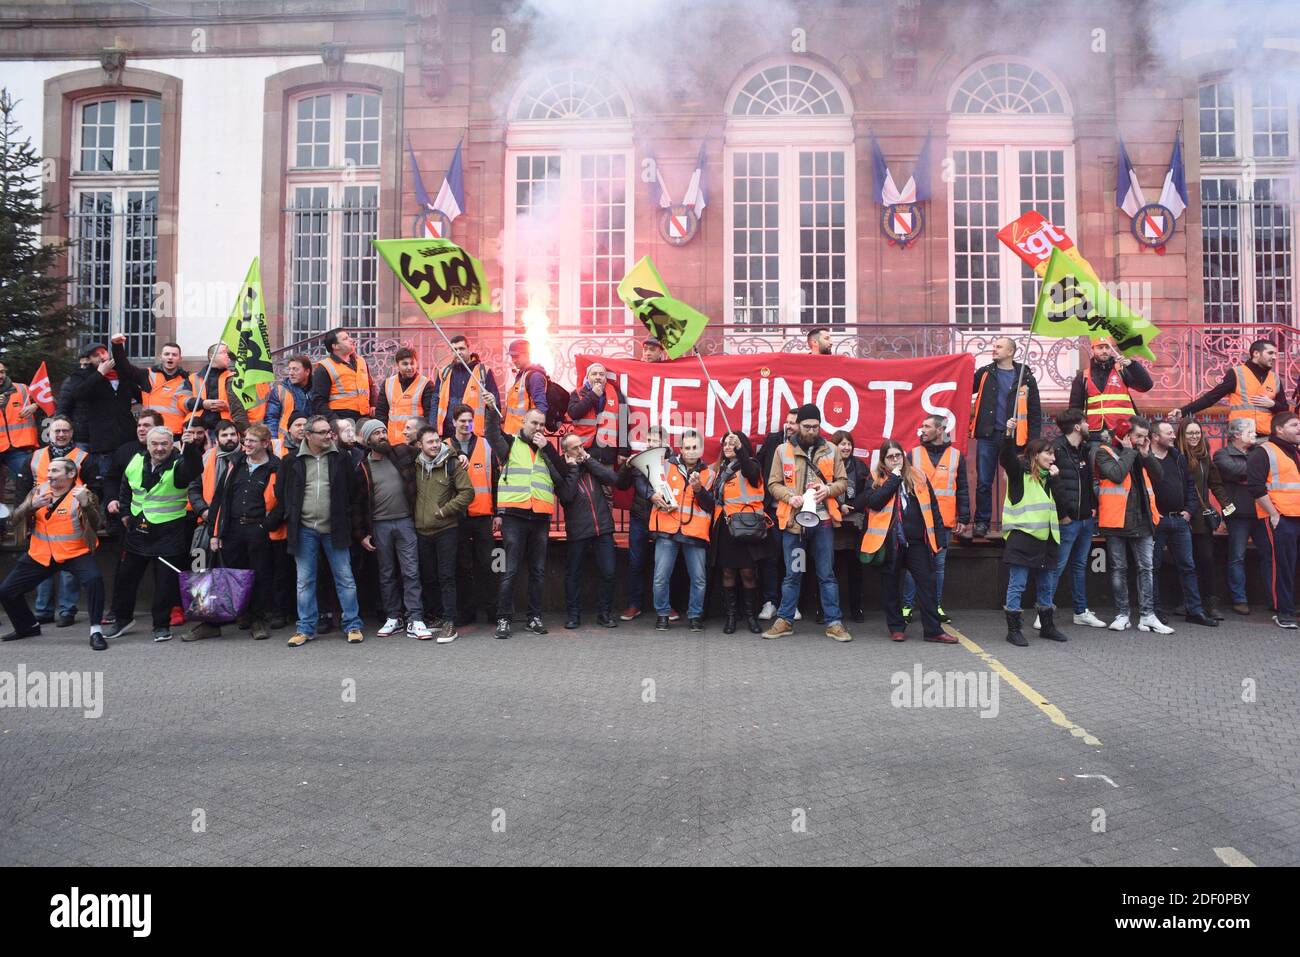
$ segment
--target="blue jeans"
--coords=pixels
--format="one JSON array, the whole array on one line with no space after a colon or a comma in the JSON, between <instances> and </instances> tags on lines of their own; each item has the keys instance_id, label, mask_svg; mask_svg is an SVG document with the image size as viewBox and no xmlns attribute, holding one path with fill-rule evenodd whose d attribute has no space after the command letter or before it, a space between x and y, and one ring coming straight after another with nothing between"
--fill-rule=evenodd
<instances>
[{"instance_id":1,"label":"blue jeans","mask_svg":"<svg viewBox=\"0 0 1300 957\"><path fill-rule=\"evenodd\" d=\"M63 571L46 579L37 586L34 605L35 613L38 617L54 616L55 606L55 584L57 579L59 591L58 612L60 617L71 616L76 612L80 595L80 583L77 577L69 571Z\"/></svg>"},{"instance_id":2,"label":"blue jeans","mask_svg":"<svg viewBox=\"0 0 1300 957\"><path fill-rule=\"evenodd\" d=\"M645 569L648 564L653 564L654 544L650 537L648 522L631 516L628 526L628 570L627 607L640 610L643 606L645 587Z\"/></svg>"},{"instance_id":3,"label":"blue jeans","mask_svg":"<svg viewBox=\"0 0 1300 957\"><path fill-rule=\"evenodd\" d=\"M1005 608L1011 611L1021 611L1021 600L1027 585L1031 569L1027 566L1017 565L1010 565L1008 584L1005 601ZM1034 569L1037 594L1036 603L1038 608L1053 607L1052 597L1055 575L1053 568Z\"/></svg>"},{"instance_id":4,"label":"blue jeans","mask_svg":"<svg viewBox=\"0 0 1300 957\"><path fill-rule=\"evenodd\" d=\"M668 617L671 612L669 587L678 552L682 553L686 564L690 585L687 618L691 619L702 618L705 600L707 545L684 544L664 535L654 541L654 565L653 596L657 616Z\"/></svg>"},{"instance_id":5,"label":"blue jeans","mask_svg":"<svg viewBox=\"0 0 1300 957\"><path fill-rule=\"evenodd\" d=\"M942 607L942 595L946 563L947 547L941 549L931 557L932 566L934 570L933 576L937 606ZM902 606L909 609L915 609L916 586L915 581L910 571L904 569L902 575ZM854 555L854 561L858 558Z\"/></svg>"},{"instance_id":6,"label":"blue jeans","mask_svg":"<svg viewBox=\"0 0 1300 957\"><path fill-rule=\"evenodd\" d=\"M815 565L819 583L821 604L825 622L828 627L842 621L837 582L834 570L833 529L829 522L802 531L801 535L786 531L781 532L785 567L778 617L793 623L801 588L803 572L793 570L796 549L804 549L803 563L806 569L809 561Z\"/></svg>"},{"instance_id":7,"label":"blue jeans","mask_svg":"<svg viewBox=\"0 0 1300 957\"><path fill-rule=\"evenodd\" d=\"M1087 563L1093 537L1094 518L1074 520L1059 526L1060 539L1057 565L1053 572L1050 595L1054 596L1059 581L1067 565L1071 565L1071 587L1074 614L1083 614L1087 609L1086 582Z\"/></svg>"},{"instance_id":8,"label":"blue jeans","mask_svg":"<svg viewBox=\"0 0 1300 957\"><path fill-rule=\"evenodd\" d=\"M1233 604L1248 604L1246 581L1245 559L1248 542L1254 538L1261 567L1261 574L1265 583L1271 579L1271 563L1265 558L1271 552L1263 520L1252 517L1228 517L1225 521L1228 533L1228 552L1227 581L1230 598Z\"/></svg>"},{"instance_id":9,"label":"blue jeans","mask_svg":"<svg viewBox=\"0 0 1300 957\"><path fill-rule=\"evenodd\" d=\"M356 586L351 566L349 549L334 547L327 532L323 535L303 526L299 532L296 554L297 580L297 630L310 637L315 634L318 617L316 582L318 555L322 549L325 553L334 581L343 619L342 626L345 631L360 630L362 623L359 612Z\"/></svg>"},{"instance_id":10,"label":"blue jeans","mask_svg":"<svg viewBox=\"0 0 1300 957\"><path fill-rule=\"evenodd\" d=\"M1159 579L1165 548L1169 548L1179 572L1182 586L1184 606L1188 615L1204 613L1202 605L1193 554L1191 530L1190 525L1180 514L1164 514L1155 529L1153 563L1153 605L1158 612L1163 610L1160 594Z\"/></svg>"},{"instance_id":11,"label":"blue jeans","mask_svg":"<svg viewBox=\"0 0 1300 957\"><path fill-rule=\"evenodd\" d=\"M976 458L977 476L975 514L974 523L987 525L992 519L992 495L993 485L999 469L999 457L1005 436L999 434L988 438L977 439Z\"/></svg>"},{"instance_id":12,"label":"blue jeans","mask_svg":"<svg viewBox=\"0 0 1300 957\"><path fill-rule=\"evenodd\" d=\"M1130 613L1128 578L1128 553L1131 548L1137 567L1137 585L1140 616L1154 615L1153 554L1153 536L1143 536L1132 538L1111 535L1107 540L1107 558L1110 569L1112 594L1118 615L1128 617Z\"/></svg>"}]
</instances>

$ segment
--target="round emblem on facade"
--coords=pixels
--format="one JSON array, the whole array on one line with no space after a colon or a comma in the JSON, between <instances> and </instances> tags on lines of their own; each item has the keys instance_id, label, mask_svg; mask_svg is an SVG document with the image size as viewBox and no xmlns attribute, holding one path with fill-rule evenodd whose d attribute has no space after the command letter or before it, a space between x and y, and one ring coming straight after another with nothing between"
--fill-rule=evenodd
<instances>
[{"instance_id":1,"label":"round emblem on facade","mask_svg":"<svg viewBox=\"0 0 1300 957\"><path fill-rule=\"evenodd\" d=\"M906 248L919 237L924 227L924 215L919 203L887 205L883 208L881 218L881 230L891 245L900 245Z\"/></svg>"},{"instance_id":2,"label":"round emblem on facade","mask_svg":"<svg viewBox=\"0 0 1300 957\"><path fill-rule=\"evenodd\" d=\"M1173 235L1175 230L1176 218L1168 208L1158 203L1152 203L1142 207L1133 217L1131 227L1134 236L1138 242L1151 248L1163 247Z\"/></svg>"},{"instance_id":3,"label":"round emblem on facade","mask_svg":"<svg viewBox=\"0 0 1300 957\"><path fill-rule=\"evenodd\" d=\"M699 225L699 219L691 206L676 204L661 210L659 217L659 228L662 237L670 244L680 246L690 241L696 235Z\"/></svg>"},{"instance_id":4,"label":"round emblem on facade","mask_svg":"<svg viewBox=\"0 0 1300 957\"><path fill-rule=\"evenodd\" d=\"M412 237L435 238L449 238L451 221L441 210L428 210L416 214L412 228Z\"/></svg>"}]
</instances>

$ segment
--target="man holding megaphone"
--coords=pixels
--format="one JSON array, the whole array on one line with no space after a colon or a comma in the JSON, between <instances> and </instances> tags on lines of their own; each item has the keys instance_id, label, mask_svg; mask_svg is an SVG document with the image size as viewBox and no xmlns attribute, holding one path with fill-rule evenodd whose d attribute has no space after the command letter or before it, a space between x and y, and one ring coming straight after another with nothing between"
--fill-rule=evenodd
<instances>
[{"instance_id":1,"label":"man holding megaphone","mask_svg":"<svg viewBox=\"0 0 1300 957\"><path fill-rule=\"evenodd\" d=\"M837 448L821 436L821 414L817 406L810 403L797 409L798 429L796 436L779 447L767 478L767 485L777 506L777 526L781 533L785 564L785 575L777 617L763 638L777 638L793 632L793 622L804 570L810 560L815 562L827 636L844 643L853 639L842 623L837 583L833 565L833 529L840 524L841 516L838 500L847 490L845 466Z\"/></svg>"}]
</instances>

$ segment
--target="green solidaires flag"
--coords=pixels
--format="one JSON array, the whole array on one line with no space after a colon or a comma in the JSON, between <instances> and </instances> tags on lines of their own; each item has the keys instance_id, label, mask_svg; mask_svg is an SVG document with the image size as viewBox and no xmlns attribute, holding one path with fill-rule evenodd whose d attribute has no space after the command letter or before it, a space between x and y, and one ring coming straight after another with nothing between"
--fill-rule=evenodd
<instances>
[{"instance_id":1,"label":"green solidaires flag","mask_svg":"<svg viewBox=\"0 0 1300 957\"><path fill-rule=\"evenodd\" d=\"M666 285L649 257L643 257L626 275L619 285L618 292L625 305L645 324L650 333L662 343L668 358L675 359L685 354L695 346L709 321L708 317L686 303L671 296Z\"/></svg>"},{"instance_id":2,"label":"green solidaires flag","mask_svg":"<svg viewBox=\"0 0 1300 957\"><path fill-rule=\"evenodd\" d=\"M373 246L394 272L430 321L466 311L492 311L490 289L481 263L462 248L449 240L433 238L372 240Z\"/></svg>"},{"instance_id":3,"label":"green solidaires flag","mask_svg":"<svg viewBox=\"0 0 1300 957\"><path fill-rule=\"evenodd\" d=\"M275 381L275 376L269 344L269 339L261 281L259 259L255 257L247 273L236 302L223 331L221 341L226 344L231 355L232 387L246 408L251 408L261 400L257 386Z\"/></svg>"},{"instance_id":4,"label":"green solidaires flag","mask_svg":"<svg viewBox=\"0 0 1300 957\"><path fill-rule=\"evenodd\" d=\"M1122 354L1156 360L1148 345L1161 332L1152 322L1131 310L1092 276L1085 268L1058 249L1053 249L1044 277L1031 328L1034 334L1050 337L1087 336L1094 338L1111 337Z\"/></svg>"}]
</instances>

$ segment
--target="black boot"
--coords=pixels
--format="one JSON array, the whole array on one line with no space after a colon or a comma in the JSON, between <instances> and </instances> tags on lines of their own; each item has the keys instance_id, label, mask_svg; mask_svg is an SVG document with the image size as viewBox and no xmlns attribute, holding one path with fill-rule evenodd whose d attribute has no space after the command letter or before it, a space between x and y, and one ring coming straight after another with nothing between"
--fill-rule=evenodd
<instances>
[{"instance_id":1,"label":"black boot","mask_svg":"<svg viewBox=\"0 0 1300 957\"><path fill-rule=\"evenodd\" d=\"M1217 605L1217 598L1214 596L1209 596L1203 599L1203 603L1206 615L1211 618L1218 621L1225 621L1224 617L1219 611Z\"/></svg>"},{"instance_id":2,"label":"black boot","mask_svg":"<svg viewBox=\"0 0 1300 957\"><path fill-rule=\"evenodd\" d=\"M1067 636L1056 628L1053 620L1055 608L1038 608L1037 611L1040 621L1039 637L1061 642L1068 640Z\"/></svg>"},{"instance_id":3,"label":"black boot","mask_svg":"<svg viewBox=\"0 0 1300 957\"><path fill-rule=\"evenodd\" d=\"M758 588L744 588L744 609L749 629L752 634L761 634L762 630L757 617L758 611L761 605Z\"/></svg>"},{"instance_id":4,"label":"black boot","mask_svg":"<svg viewBox=\"0 0 1300 957\"><path fill-rule=\"evenodd\" d=\"M735 634L737 621L738 590L736 586L723 587L723 594L726 616L723 630L724 634Z\"/></svg>"},{"instance_id":5,"label":"black boot","mask_svg":"<svg viewBox=\"0 0 1300 957\"><path fill-rule=\"evenodd\" d=\"M1008 632L1005 640L1019 647L1028 647L1028 641L1021 632L1022 620L1022 614L1020 610L1005 609Z\"/></svg>"}]
</instances>

